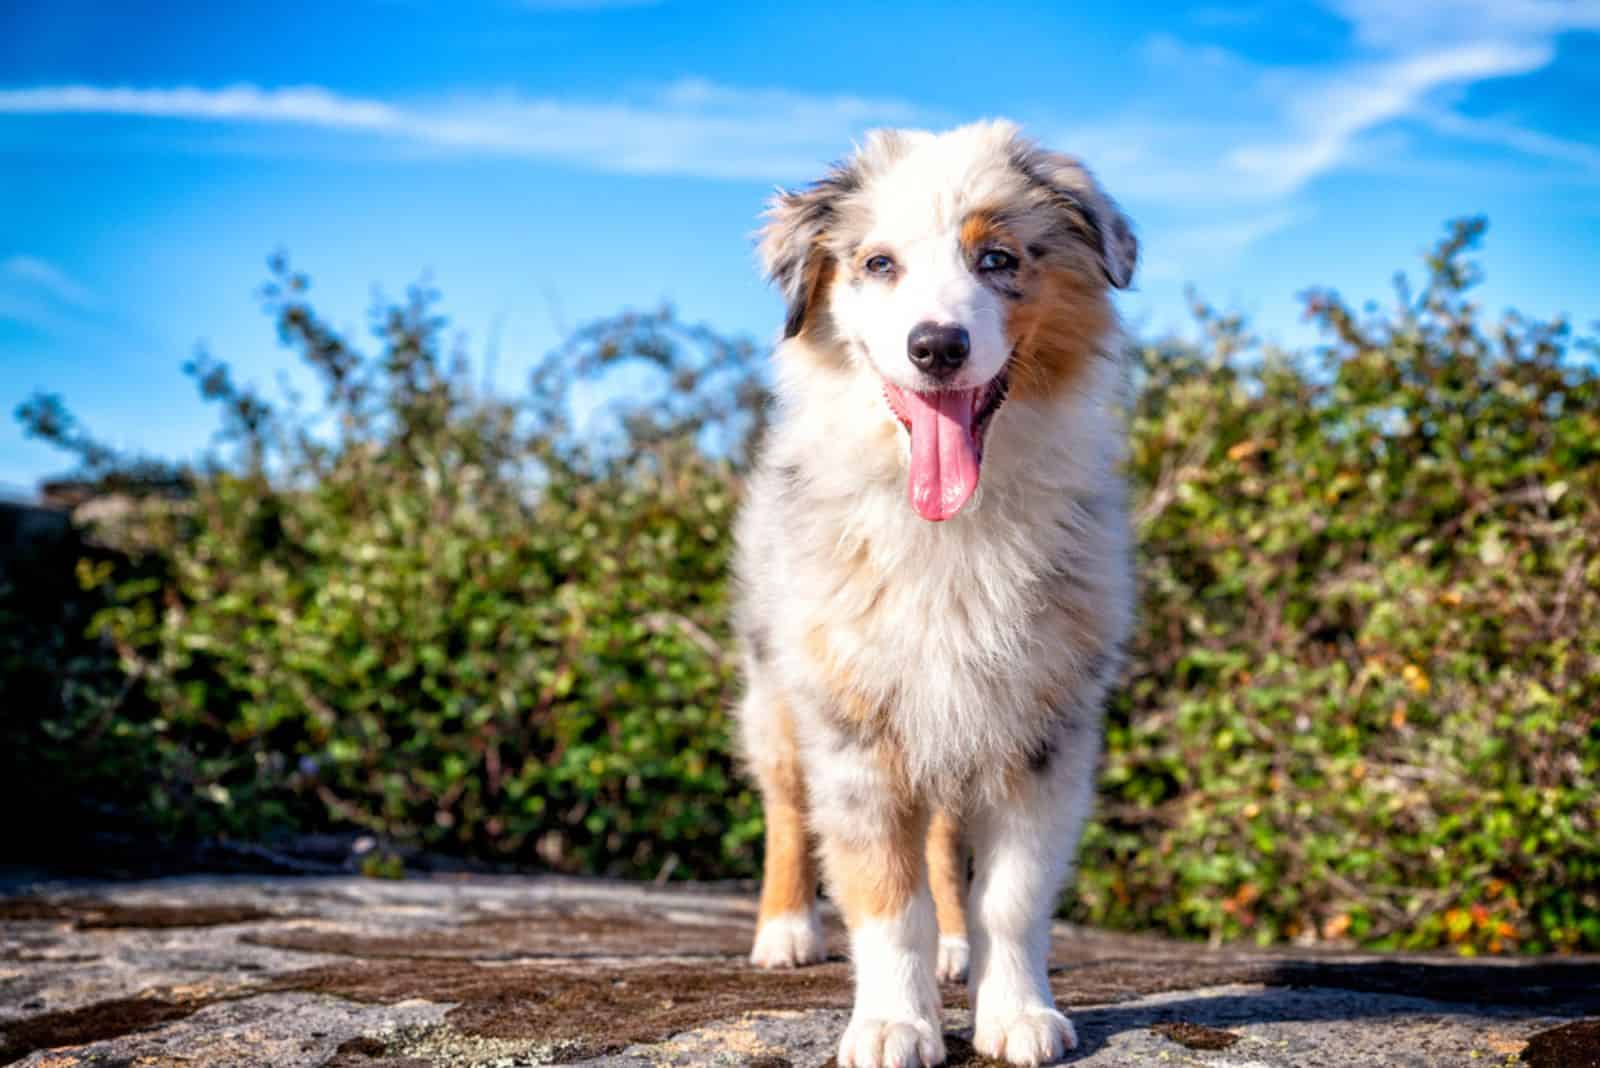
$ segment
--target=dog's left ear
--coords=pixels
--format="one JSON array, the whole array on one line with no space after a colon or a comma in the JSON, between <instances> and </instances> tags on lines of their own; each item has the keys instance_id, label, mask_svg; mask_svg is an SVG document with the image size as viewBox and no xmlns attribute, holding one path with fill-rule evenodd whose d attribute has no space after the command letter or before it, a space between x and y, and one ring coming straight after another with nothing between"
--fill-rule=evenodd
<instances>
[{"instance_id":1,"label":"dog's left ear","mask_svg":"<svg viewBox=\"0 0 1600 1068\"><path fill-rule=\"evenodd\" d=\"M1047 189L1051 197L1095 246L1104 275L1111 285L1118 288L1127 288L1131 283L1138 257L1138 241L1128 220L1083 164L1072 156L1040 149L1024 155L1024 169Z\"/></svg>"},{"instance_id":2,"label":"dog's left ear","mask_svg":"<svg viewBox=\"0 0 1600 1068\"><path fill-rule=\"evenodd\" d=\"M858 176L850 167L835 166L825 177L798 191L779 190L769 203L765 223L760 232L759 255L770 280L781 290L787 305L784 339L793 338L803 330L825 274L829 254L823 242L838 214L840 200L859 186Z\"/></svg>"}]
</instances>

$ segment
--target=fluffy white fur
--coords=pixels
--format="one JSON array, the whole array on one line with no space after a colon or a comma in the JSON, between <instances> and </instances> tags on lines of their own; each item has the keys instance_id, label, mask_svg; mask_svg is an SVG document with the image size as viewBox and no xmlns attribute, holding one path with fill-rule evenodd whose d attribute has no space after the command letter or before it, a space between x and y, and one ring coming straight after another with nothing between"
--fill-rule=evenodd
<instances>
[{"instance_id":1,"label":"fluffy white fur","mask_svg":"<svg viewBox=\"0 0 1600 1068\"><path fill-rule=\"evenodd\" d=\"M891 840L908 804L960 812L973 850L975 875L968 910L971 942L938 940L925 882L903 915L860 922L851 936L858 999L838 1062L858 1068L939 1063L943 1057L935 976L970 976L979 1050L1016 1064L1039 1065L1075 1045L1071 1024L1053 1007L1045 970L1049 920L1090 805L1103 698L1117 671L1134 601L1122 477L1124 371L1113 357L1114 337L1055 396L1007 399L988 429L978 494L953 520L932 524L907 503L907 435L886 406L882 380L919 388L905 351L908 330L928 318L962 323L973 340L958 385L978 386L1002 372L1011 356L1006 330L1007 302L977 280L958 249L962 221L977 207L1015 204L1036 216L1053 208L1038 182L1076 183L1084 211L1116 212L1081 167L1025 143L1008 123L986 123L945 134L877 134L858 155L838 197L810 232L797 204L780 203L764 249L772 269L809 318L777 351L776 416L738 526L739 628L751 687L740 709L743 747L756 763L792 736L805 779L812 832L845 851ZM760 930L753 958L759 963L807 961L812 918L798 915ZM1115 284L1125 284L1134 253L1126 221L1098 219L1104 245L1091 250ZM893 291L853 277L844 258L881 244L907 265ZM870 739L839 715L841 677L857 701L880 712ZM784 264L795 240L839 265L818 275L815 262ZM792 717L792 735L774 717Z\"/></svg>"},{"instance_id":2,"label":"fluffy white fur","mask_svg":"<svg viewBox=\"0 0 1600 1068\"><path fill-rule=\"evenodd\" d=\"M856 1000L837 1058L840 1068L876 1068L881 1065L933 1065L944 1061L944 1047L939 1021L939 994L932 966L932 950L937 934L931 897L924 891L898 916L864 922L851 932L851 951L856 973Z\"/></svg>"},{"instance_id":3,"label":"fluffy white fur","mask_svg":"<svg viewBox=\"0 0 1600 1068\"><path fill-rule=\"evenodd\" d=\"M825 939L817 911L814 906L803 911L788 912L772 917L760 926L750 956L751 963L764 968L792 967L819 962L825 958Z\"/></svg>"},{"instance_id":4,"label":"fluffy white fur","mask_svg":"<svg viewBox=\"0 0 1600 1068\"><path fill-rule=\"evenodd\" d=\"M966 937L957 935L942 935L939 941L936 963L936 976L942 982L961 982L967 978L970 959L970 943Z\"/></svg>"}]
</instances>

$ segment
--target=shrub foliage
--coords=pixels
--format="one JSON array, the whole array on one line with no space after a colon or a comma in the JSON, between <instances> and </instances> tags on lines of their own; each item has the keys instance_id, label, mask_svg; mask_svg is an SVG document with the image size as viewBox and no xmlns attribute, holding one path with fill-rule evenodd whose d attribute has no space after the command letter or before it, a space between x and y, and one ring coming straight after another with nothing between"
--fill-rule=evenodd
<instances>
[{"instance_id":1,"label":"shrub foliage","mask_svg":"<svg viewBox=\"0 0 1600 1068\"><path fill-rule=\"evenodd\" d=\"M759 351L663 313L624 316L587 328L537 369L528 399L515 403L473 389L426 289L374 314L377 354L365 354L315 315L304 278L279 261L264 296L282 338L312 370L322 395L269 403L204 355L188 365L203 393L221 406L228 452L95 532L126 555L87 558L75 569L82 602L98 606L88 642L59 620L76 652L51 666L15 644L0 647L7 677L29 680L37 714L7 720L9 759L52 771L58 805L111 802L177 834L263 836L290 828L365 827L394 840L571 871L709 877L755 873L761 813L730 755L726 565L742 467L763 427ZM1420 293L1400 284L1392 310L1356 312L1329 291L1308 292L1305 306L1327 341L1310 355L1262 349L1236 320L1199 307L1204 339L1130 349L1139 398L1131 414L1143 582L1142 624L1129 677L1111 709L1099 816L1087 835L1071 914L1092 922L1192 935L1491 951L1600 948L1600 716L1600 379L1563 322L1486 321L1468 297L1481 222L1459 222L1431 256ZM36 398L19 413L34 431L78 453L93 475L117 468L53 398ZM572 432L573 389L621 371L630 385L602 432ZM0 611L22 619L37 596L15 584L0 592Z\"/></svg>"},{"instance_id":2,"label":"shrub foliage","mask_svg":"<svg viewBox=\"0 0 1600 1068\"><path fill-rule=\"evenodd\" d=\"M1402 280L1394 310L1362 316L1325 290L1306 294L1306 310L1328 339L1314 361L1267 353L1246 363L1240 324L1201 310L1210 343L1193 351L1144 350L1132 472L1145 494L1138 514L1145 589L1134 676L1114 707L1100 821L1091 832L1077 911L1086 918L1223 937L1355 939L1378 946L1456 946L1486 950L1600 947L1600 828L1594 803L1600 752L1600 378L1574 357L1566 325L1509 318L1490 328L1466 295L1477 274L1463 255L1482 233L1482 222L1459 223L1429 259L1426 286L1414 297Z\"/></svg>"}]
</instances>

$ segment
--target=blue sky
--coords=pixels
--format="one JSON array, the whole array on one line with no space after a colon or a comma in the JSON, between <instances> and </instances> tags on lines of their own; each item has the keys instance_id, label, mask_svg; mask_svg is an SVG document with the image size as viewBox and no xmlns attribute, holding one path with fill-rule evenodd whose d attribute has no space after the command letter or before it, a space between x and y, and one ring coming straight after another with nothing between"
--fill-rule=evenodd
<instances>
[{"instance_id":1,"label":"blue sky","mask_svg":"<svg viewBox=\"0 0 1600 1068\"><path fill-rule=\"evenodd\" d=\"M320 309L359 334L375 287L394 295L426 271L474 354L495 343L494 381L509 392L567 329L614 310L673 302L687 318L770 337L781 310L756 274L749 234L773 185L805 182L873 125L945 126L994 114L1014 117L1048 145L1082 155L1133 217L1145 250L1135 289L1121 300L1126 319L1150 333L1182 326L1185 282L1286 342L1304 339L1294 295L1312 283L1332 284L1354 299L1386 298L1392 271L1412 264L1450 216L1490 215L1485 304L1591 322L1600 316L1600 0L1081 5L929 4L911 13L868 5L493 0L131 4L28 0L0 5L0 489L16 493L65 466L59 453L23 439L8 413L34 389L59 392L94 431L125 447L182 457L204 448L216 423L179 370L198 343L264 387L289 363L254 298L269 252L281 248L313 276Z\"/></svg>"}]
</instances>

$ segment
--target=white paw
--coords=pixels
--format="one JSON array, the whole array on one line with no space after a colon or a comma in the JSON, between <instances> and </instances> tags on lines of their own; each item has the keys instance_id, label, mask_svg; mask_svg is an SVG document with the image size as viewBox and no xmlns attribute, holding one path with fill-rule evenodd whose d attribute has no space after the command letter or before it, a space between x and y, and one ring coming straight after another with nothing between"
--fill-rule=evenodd
<instances>
[{"instance_id":1,"label":"white paw","mask_svg":"<svg viewBox=\"0 0 1600 1068\"><path fill-rule=\"evenodd\" d=\"M931 1068L944 1062L946 1052L938 1025L930 1021L917 1019L899 1020L867 1019L853 1019L840 1042L837 1058L838 1068Z\"/></svg>"},{"instance_id":2,"label":"white paw","mask_svg":"<svg viewBox=\"0 0 1600 1068\"><path fill-rule=\"evenodd\" d=\"M1077 1039L1072 1023L1058 1011L1041 1006L1024 1010L1004 1020L981 1019L977 1022L973 1046L984 1055L1016 1065L1033 1066L1055 1062L1077 1047Z\"/></svg>"},{"instance_id":3,"label":"white paw","mask_svg":"<svg viewBox=\"0 0 1600 1068\"><path fill-rule=\"evenodd\" d=\"M818 917L814 911L786 913L772 918L760 925L750 956L751 962L761 968L793 967L822 961L826 955L825 940Z\"/></svg>"},{"instance_id":4,"label":"white paw","mask_svg":"<svg viewBox=\"0 0 1600 1068\"><path fill-rule=\"evenodd\" d=\"M938 947L936 975L941 982L961 982L967 977L969 958L969 944L967 938L960 936L941 936Z\"/></svg>"}]
</instances>

